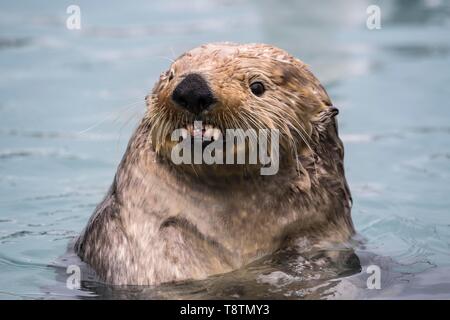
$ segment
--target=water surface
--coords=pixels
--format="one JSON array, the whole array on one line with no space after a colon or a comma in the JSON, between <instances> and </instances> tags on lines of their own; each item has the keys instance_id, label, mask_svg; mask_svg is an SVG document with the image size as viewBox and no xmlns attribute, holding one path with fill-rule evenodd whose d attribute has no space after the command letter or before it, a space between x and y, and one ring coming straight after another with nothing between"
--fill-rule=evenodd
<instances>
[{"instance_id":1,"label":"water surface","mask_svg":"<svg viewBox=\"0 0 450 320\"><path fill-rule=\"evenodd\" d=\"M309 1L288 1L284 2L223 0L186 2L142 1L124 5L120 0L101 4L90 1L77 1L82 13L82 30L72 31L65 28L67 1L0 1L0 299L105 298L117 297L152 298L268 297L277 298L450 298L450 80L450 5L448 1L335 1L320 5ZM96 205L107 191L131 133L144 112L144 98L158 77L180 53L203 43L225 40L239 42L266 42L283 48L307 63L322 82L339 110L340 132L346 147L346 172L354 200L353 217L362 245L355 245L355 253L345 251L335 264L319 271L290 252L281 252L236 272L200 281L150 288L112 288L91 282L85 283L82 290L66 289L64 267L57 272L50 265L65 255L67 245L83 228ZM367 290L365 269L373 263L382 268L381 290ZM381 30L367 30L366 9L371 3L381 6L382 26Z\"/></svg>"}]
</instances>

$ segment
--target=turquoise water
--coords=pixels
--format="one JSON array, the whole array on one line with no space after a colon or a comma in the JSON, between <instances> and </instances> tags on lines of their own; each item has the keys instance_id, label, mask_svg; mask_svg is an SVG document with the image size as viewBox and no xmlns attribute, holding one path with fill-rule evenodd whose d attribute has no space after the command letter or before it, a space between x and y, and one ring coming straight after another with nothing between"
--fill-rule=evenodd
<instances>
[{"instance_id":1,"label":"turquoise water","mask_svg":"<svg viewBox=\"0 0 450 320\"><path fill-rule=\"evenodd\" d=\"M286 1L282 6L272 1L195 1L189 7L185 2L137 1L125 5L119 0L101 4L90 1L76 1L81 8L82 30L68 30L65 25L67 1L0 1L0 299L111 297L140 297L140 289L115 290L92 283L79 290L66 290L63 267L56 272L52 264L65 255L68 242L81 231L96 205L107 191L131 133L144 112L144 97L162 71L166 70L171 60L186 50L203 43L216 41L263 42L282 47L308 64L327 89L335 105L339 107L340 132L346 146L346 171L354 200L353 217L359 236L365 243L355 249L362 265L362 271L341 276L327 284L336 286L335 295L325 295L314 286L306 294L299 277L279 265L269 270L255 266L240 272L206 280L146 290L144 297L316 297L347 298L450 298L450 1L335 1L318 4L307 1ZM369 290L364 287L368 275L365 271L370 263L381 266L381 290ZM366 29L366 7L375 3L381 7L381 30ZM287 261L293 257L281 256L279 261Z\"/></svg>"}]
</instances>

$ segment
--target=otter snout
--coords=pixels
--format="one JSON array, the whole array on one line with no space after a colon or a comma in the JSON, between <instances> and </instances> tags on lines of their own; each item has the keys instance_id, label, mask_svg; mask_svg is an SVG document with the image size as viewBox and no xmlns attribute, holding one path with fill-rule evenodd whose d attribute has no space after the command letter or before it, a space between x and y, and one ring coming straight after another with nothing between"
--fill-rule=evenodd
<instances>
[{"instance_id":1,"label":"otter snout","mask_svg":"<svg viewBox=\"0 0 450 320\"><path fill-rule=\"evenodd\" d=\"M176 104L192 113L197 114L201 113L208 108L216 101L212 92L205 79L200 75L195 73L191 73L186 76L176 87L172 94L172 99Z\"/></svg>"}]
</instances>

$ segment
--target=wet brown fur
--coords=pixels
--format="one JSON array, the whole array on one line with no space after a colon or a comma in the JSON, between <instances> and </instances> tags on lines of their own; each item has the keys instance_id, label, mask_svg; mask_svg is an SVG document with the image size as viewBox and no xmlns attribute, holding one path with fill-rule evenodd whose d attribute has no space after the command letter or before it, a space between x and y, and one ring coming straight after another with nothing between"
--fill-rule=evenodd
<instances>
[{"instance_id":1,"label":"wet brown fur","mask_svg":"<svg viewBox=\"0 0 450 320\"><path fill-rule=\"evenodd\" d=\"M79 256L93 267L103 281L114 284L150 285L192 278L199 279L238 268L258 258L295 243L296 238L306 237L311 245L318 248L325 243L341 243L347 241L354 232L350 215L351 199L343 168L343 145L338 136L336 117L337 112L324 89L305 64L278 48L261 44L242 45L222 43L206 45L192 50L178 58L167 72L162 75L147 100L148 110L130 141L110 189L102 203L98 206L77 242L75 247ZM170 160L171 132L193 121L193 116L173 104L170 96L177 83L189 72L196 72L205 77L217 98L217 104L204 119L220 128L272 128L280 130L280 171L274 176L262 176L244 166L213 165L175 166ZM255 97L249 89L249 84L256 79L263 81L267 90L262 97Z\"/></svg>"}]
</instances>

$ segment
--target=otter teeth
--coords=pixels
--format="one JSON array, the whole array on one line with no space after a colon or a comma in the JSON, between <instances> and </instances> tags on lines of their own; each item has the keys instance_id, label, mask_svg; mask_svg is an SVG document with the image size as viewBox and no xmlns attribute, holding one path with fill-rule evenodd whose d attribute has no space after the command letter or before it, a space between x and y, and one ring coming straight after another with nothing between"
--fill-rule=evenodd
<instances>
[{"instance_id":1,"label":"otter teeth","mask_svg":"<svg viewBox=\"0 0 450 320\"><path fill-rule=\"evenodd\" d=\"M202 128L194 128L193 132L193 136L196 137L200 137L201 139L202 135L202 130L203 132Z\"/></svg>"},{"instance_id":2,"label":"otter teeth","mask_svg":"<svg viewBox=\"0 0 450 320\"><path fill-rule=\"evenodd\" d=\"M181 131L181 133L183 140L187 138L188 134L188 130L183 128Z\"/></svg>"},{"instance_id":3,"label":"otter teeth","mask_svg":"<svg viewBox=\"0 0 450 320\"><path fill-rule=\"evenodd\" d=\"M186 128L189 134L192 135L193 135L193 132L194 128L192 124L190 124L186 126Z\"/></svg>"},{"instance_id":4,"label":"otter teeth","mask_svg":"<svg viewBox=\"0 0 450 320\"><path fill-rule=\"evenodd\" d=\"M202 127L197 127L192 124L188 124L182 132L183 138L184 139L186 138L188 134L193 137L197 137L204 138L208 140L212 139L216 141L220 139L221 135L221 130L208 124L206 125L202 125Z\"/></svg>"},{"instance_id":5,"label":"otter teeth","mask_svg":"<svg viewBox=\"0 0 450 320\"><path fill-rule=\"evenodd\" d=\"M210 125L206 125L205 128L204 135L203 135L205 139L210 140L214 135L214 128Z\"/></svg>"},{"instance_id":6,"label":"otter teeth","mask_svg":"<svg viewBox=\"0 0 450 320\"><path fill-rule=\"evenodd\" d=\"M221 134L222 134L220 129L216 128L214 128L213 131L213 137L215 141L219 140L221 136Z\"/></svg>"}]
</instances>

